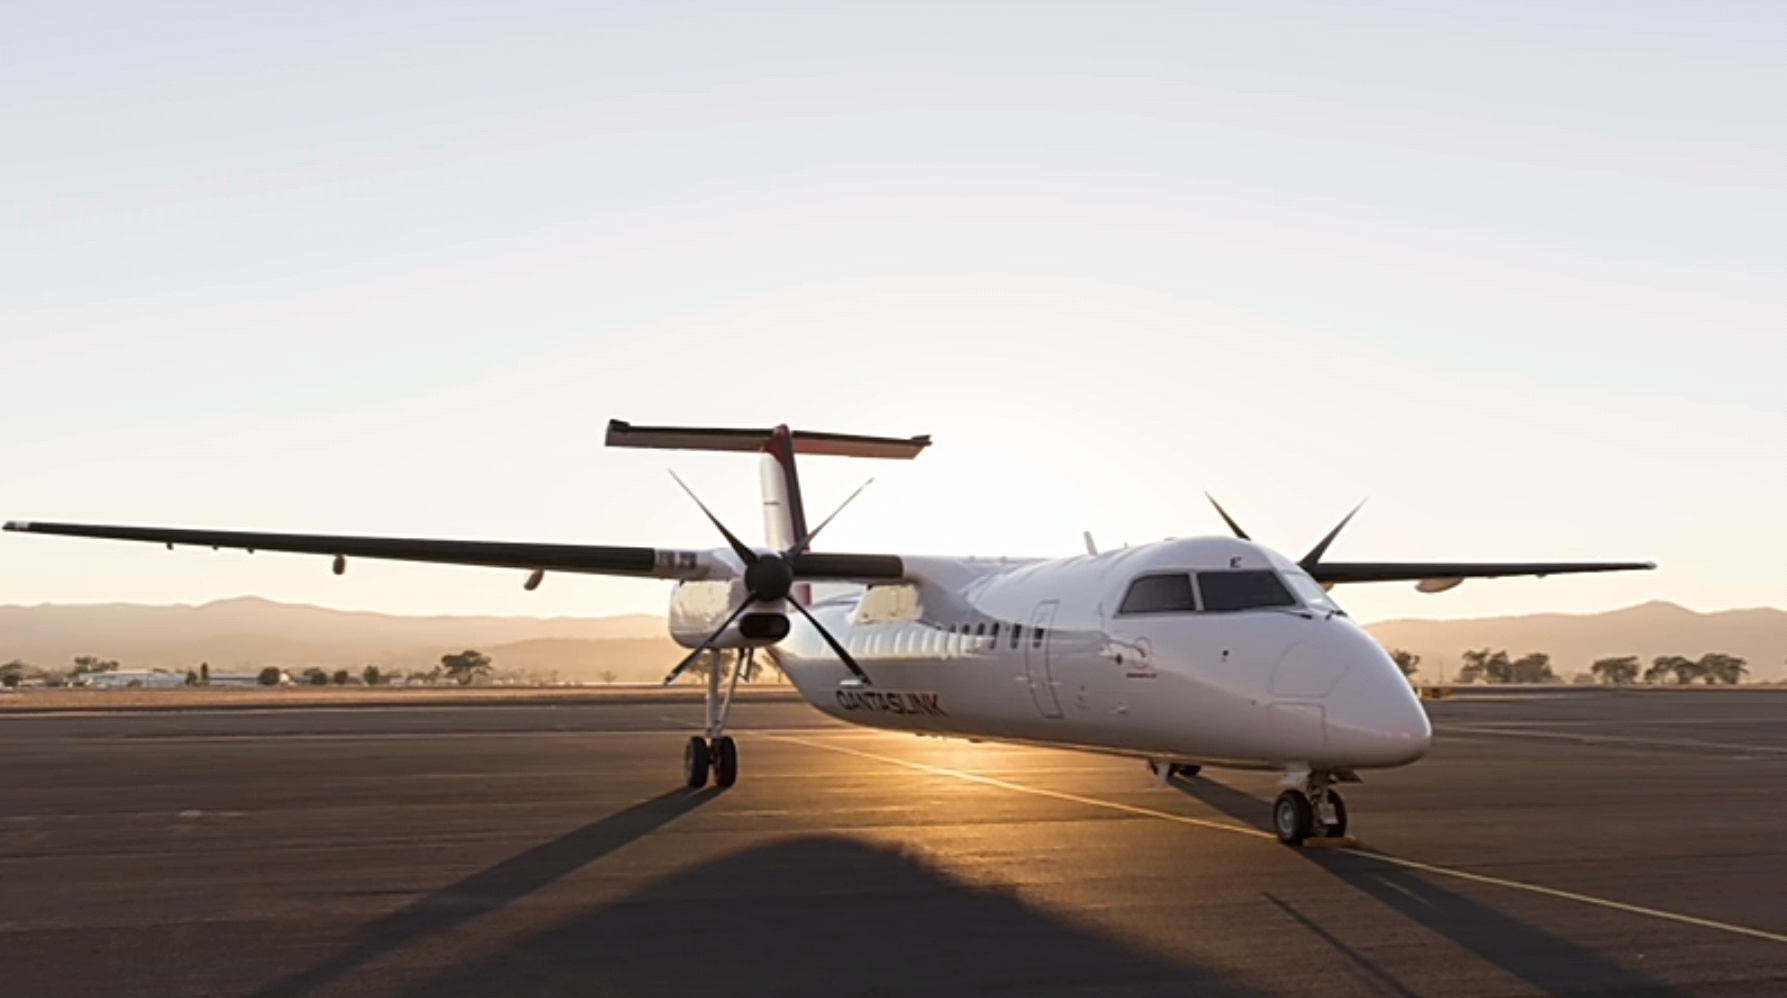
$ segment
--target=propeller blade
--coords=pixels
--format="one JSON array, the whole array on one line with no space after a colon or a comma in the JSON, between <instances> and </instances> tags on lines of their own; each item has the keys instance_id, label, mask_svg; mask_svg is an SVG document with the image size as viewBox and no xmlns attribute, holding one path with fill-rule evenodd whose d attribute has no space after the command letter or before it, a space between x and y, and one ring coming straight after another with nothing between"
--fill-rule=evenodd
<instances>
[{"instance_id":1,"label":"propeller blade","mask_svg":"<svg viewBox=\"0 0 1787 998\"><path fill-rule=\"evenodd\" d=\"M746 545L735 535L709 510L689 487L671 470L670 475L689 496L724 537L732 549L743 561L748 566L756 563L758 555Z\"/></svg>"},{"instance_id":2,"label":"propeller blade","mask_svg":"<svg viewBox=\"0 0 1787 998\"><path fill-rule=\"evenodd\" d=\"M664 679L662 685L668 686L678 678L705 652L717 641L732 624L750 608L754 600L747 598L726 620L699 645L686 656Z\"/></svg>"},{"instance_id":3,"label":"propeller blade","mask_svg":"<svg viewBox=\"0 0 1787 998\"><path fill-rule=\"evenodd\" d=\"M786 553L791 556L805 552L816 537L830 523L868 487L873 484L874 479L870 478L847 498L828 516L816 527L812 529Z\"/></svg>"},{"instance_id":4,"label":"propeller blade","mask_svg":"<svg viewBox=\"0 0 1787 998\"><path fill-rule=\"evenodd\" d=\"M854 659L826 628L818 622L805 606L794 600L789 600L788 604L800 613L817 631L850 672L865 685L872 685L871 681Z\"/></svg>"},{"instance_id":5,"label":"propeller blade","mask_svg":"<svg viewBox=\"0 0 1787 998\"><path fill-rule=\"evenodd\" d=\"M1237 538L1250 541L1250 537L1236 521L1230 516L1210 493L1206 492L1206 497L1218 513L1221 518Z\"/></svg>"},{"instance_id":6,"label":"propeller blade","mask_svg":"<svg viewBox=\"0 0 1787 998\"><path fill-rule=\"evenodd\" d=\"M1306 569L1318 564L1332 543L1364 505L1366 501L1362 501L1352 509L1302 560L1298 563Z\"/></svg>"}]
</instances>

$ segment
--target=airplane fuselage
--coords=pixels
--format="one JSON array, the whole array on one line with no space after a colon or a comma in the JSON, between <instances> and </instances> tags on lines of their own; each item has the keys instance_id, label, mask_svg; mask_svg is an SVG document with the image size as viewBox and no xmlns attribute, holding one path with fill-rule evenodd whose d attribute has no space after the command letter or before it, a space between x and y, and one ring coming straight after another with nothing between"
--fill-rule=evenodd
<instances>
[{"instance_id":1,"label":"airplane fuselage","mask_svg":"<svg viewBox=\"0 0 1787 998\"><path fill-rule=\"evenodd\" d=\"M1399 670L1373 639L1330 603L1296 565L1257 543L1222 538L1169 541L1101 554L1038 562L906 557L909 581L821 598L810 608L872 679L859 685L813 629L798 621L770 653L804 698L826 714L851 723L924 734L1051 745L1179 762L1266 769L1361 769L1404 765L1424 755L1432 734L1423 708ZM1137 579L1205 584L1204 575L1256 579L1263 571L1285 580L1295 603L1224 610L1199 600L1188 608L1124 609ZM708 621L684 620L678 631L701 634Z\"/></svg>"}]
</instances>

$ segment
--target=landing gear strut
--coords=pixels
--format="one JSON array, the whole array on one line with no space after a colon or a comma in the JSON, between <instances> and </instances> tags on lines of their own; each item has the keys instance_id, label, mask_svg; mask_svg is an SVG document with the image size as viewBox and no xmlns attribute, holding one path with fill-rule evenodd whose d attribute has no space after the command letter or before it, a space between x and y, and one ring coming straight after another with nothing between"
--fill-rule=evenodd
<instances>
[{"instance_id":1,"label":"landing gear strut","mask_svg":"<svg viewBox=\"0 0 1787 998\"><path fill-rule=\"evenodd\" d=\"M734 739L723 733L740 676L752 669L753 649L746 648L739 653L723 697L720 690L724 653L719 650L709 650L705 703L705 736L692 736L684 748L684 773L686 786L699 789L707 784L710 773L716 786L729 788L736 782L738 775L738 752Z\"/></svg>"},{"instance_id":2,"label":"landing gear strut","mask_svg":"<svg viewBox=\"0 0 1787 998\"><path fill-rule=\"evenodd\" d=\"M1172 778L1190 779L1196 776L1201 770L1201 765L1194 764L1168 763L1150 758L1147 762L1148 771L1156 778L1157 785L1163 786Z\"/></svg>"},{"instance_id":3,"label":"landing gear strut","mask_svg":"<svg viewBox=\"0 0 1787 998\"><path fill-rule=\"evenodd\" d=\"M1338 839L1346 837L1348 825L1346 805L1339 792L1331 787L1334 782L1358 782L1358 777L1351 772L1318 770L1307 774L1302 781L1302 786L1283 791L1275 801L1273 809L1273 829L1282 844L1297 846L1312 838Z\"/></svg>"}]
</instances>

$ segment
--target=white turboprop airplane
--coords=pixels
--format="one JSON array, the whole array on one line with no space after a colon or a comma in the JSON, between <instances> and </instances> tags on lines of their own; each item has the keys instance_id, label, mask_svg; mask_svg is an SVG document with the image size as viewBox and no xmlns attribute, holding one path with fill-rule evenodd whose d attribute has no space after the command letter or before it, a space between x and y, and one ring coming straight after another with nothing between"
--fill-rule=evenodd
<instances>
[{"instance_id":1,"label":"white turboprop airplane","mask_svg":"<svg viewBox=\"0 0 1787 998\"><path fill-rule=\"evenodd\" d=\"M733 692L762 647L808 702L826 714L856 724L922 734L1067 748L1143 758L1161 781L1206 766L1279 771L1286 788L1274 802L1273 829L1285 844L1346 834L1348 814L1334 783L1358 781L1357 771L1406 765L1427 753L1432 732L1423 707L1395 664L1325 593L1339 582L1415 581L1423 592L1439 592L1473 578L1652 569L1651 563L1339 563L1323 557L1351 514L1298 562L1255 542L1218 506L1234 536L1173 540L1096 553L1049 560L816 553L809 546L831 518L808 530L795 464L795 454L911 459L931 443L928 437L896 439L798 431L633 426L612 420L606 442L617 447L760 452L767 547L749 547L701 505L728 546L688 550L236 532L9 521L8 531L332 556L337 575L351 557L499 567L526 571L530 591L548 571L675 579L668 629L690 653L665 679L667 685L707 655L707 730L684 747L687 785L732 785L738 774L737 746L724 731ZM846 583L837 594L814 600L812 583ZM723 649L737 652L722 696Z\"/></svg>"}]
</instances>

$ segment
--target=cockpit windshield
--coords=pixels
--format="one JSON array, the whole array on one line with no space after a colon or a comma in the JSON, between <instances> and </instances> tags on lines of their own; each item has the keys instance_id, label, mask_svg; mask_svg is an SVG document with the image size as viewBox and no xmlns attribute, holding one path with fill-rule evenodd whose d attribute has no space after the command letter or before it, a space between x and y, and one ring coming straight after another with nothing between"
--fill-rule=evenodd
<instances>
[{"instance_id":1,"label":"cockpit windshield","mask_svg":"<svg viewBox=\"0 0 1787 998\"><path fill-rule=\"evenodd\" d=\"M1132 583L1119 608L1119 615L1175 613L1190 613L1196 611L1190 574L1181 572L1140 576Z\"/></svg>"},{"instance_id":2,"label":"cockpit windshield","mask_svg":"<svg viewBox=\"0 0 1787 998\"><path fill-rule=\"evenodd\" d=\"M1204 611L1218 613L1259 609L1296 608L1297 600L1275 573L1269 570L1202 571L1196 576Z\"/></svg>"},{"instance_id":3,"label":"cockpit windshield","mask_svg":"<svg viewBox=\"0 0 1787 998\"><path fill-rule=\"evenodd\" d=\"M1163 572L1139 576L1131 582L1118 609L1118 616L1154 614L1226 613L1270 609L1299 610L1305 608L1318 613L1341 612L1314 580L1301 571L1289 570L1282 573L1267 569L1200 570L1194 575L1187 572Z\"/></svg>"},{"instance_id":4,"label":"cockpit windshield","mask_svg":"<svg viewBox=\"0 0 1787 998\"><path fill-rule=\"evenodd\" d=\"M1284 579L1308 607L1320 612L1344 613L1313 578L1300 570L1288 570L1283 573Z\"/></svg>"}]
</instances>

